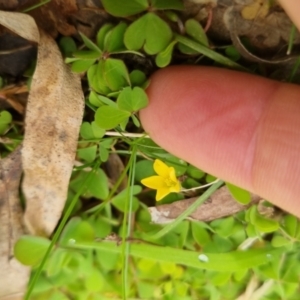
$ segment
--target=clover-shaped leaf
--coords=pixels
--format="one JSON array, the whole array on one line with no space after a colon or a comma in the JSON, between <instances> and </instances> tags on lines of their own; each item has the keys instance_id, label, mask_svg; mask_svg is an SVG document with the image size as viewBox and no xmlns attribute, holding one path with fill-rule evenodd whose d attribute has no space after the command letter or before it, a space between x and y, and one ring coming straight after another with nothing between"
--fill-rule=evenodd
<instances>
[{"instance_id":1,"label":"clover-shaped leaf","mask_svg":"<svg viewBox=\"0 0 300 300\"><path fill-rule=\"evenodd\" d=\"M109 23L107 23L102 26L98 32L96 37L97 45L102 51L104 48L104 44L106 35L114 26L113 24Z\"/></svg>"},{"instance_id":2,"label":"clover-shaped leaf","mask_svg":"<svg viewBox=\"0 0 300 300\"><path fill-rule=\"evenodd\" d=\"M209 48L209 44L208 39L204 30L200 23L194 19L188 19L185 23L185 28L187 35L188 35L196 41L203 45ZM195 50L183 44L179 43L178 47L181 52L187 54L196 54L199 53Z\"/></svg>"},{"instance_id":3,"label":"clover-shaped leaf","mask_svg":"<svg viewBox=\"0 0 300 300\"><path fill-rule=\"evenodd\" d=\"M97 92L106 95L112 91L106 86L103 76L104 70L103 72L104 66L104 61L100 60L97 65L93 65L88 69L87 76L89 84L90 87Z\"/></svg>"},{"instance_id":4,"label":"clover-shaped leaf","mask_svg":"<svg viewBox=\"0 0 300 300\"><path fill-rule=\"evenodd\" d=\"M115 127L125 120L130 116L130 112L122 110L118 108L110 106L101 106L101 107L97 109L95 116L95 121L97 125L101 128L106 129L111 129Z\"/></svg>"},{"instance_id":5,"label":"clover-shaped leaf","mask_svg":"<svg viewBox=\"0 0 300 300\"><path fill-rule=\"evenodd\" d=\"M145 82L147 79L145 73L139 70L134 70L129 74L131 85L134 86L142 86Z\"/></svg>"},{"instance_id":6,"label":"clover-shaped leaf","mask_svg":"<svg viewBox=\"0 0 300 300\"><path fill-rule=\"evenodd\" d=\"M208 47L209 45L208 39L204 30L200 23L194 19L188 19L185 23L185 25L186 33L195 40L204 45Z\"/></svg>"},{"instance_id":7,"label":"clover-shaped leaf","mask_svg":"<svg viewBox=\"0 0 300 300\"><path fill-rule=\"evenodd\" d=\"M135 87L132 89L129 87L127 87L122 90L117 99L117 103L119 108L126 111L133 112L137 111L147 106L148 102L148 99L146 94L144 90L139 87Z\"/></svg>"},{"instance_id":8,"label":"clover-shaped leaf","mask_svg":"<svg viewBox=\"0 0 300 300\"><path fill-rule=\"evenodd\" d=\"M163 50L167 47L170 42L172 38L172 32L168 24L159 17L153 13L148 13L143 16L131 24L127 29L124 36L124 42L126 46L129 50L140 50L144 45L144 50L151 55L156 54Z\"/></svg>"},{"instance_id":9,"label":"clover-shaped leaf","mask_svg":"<svg viewBox=\"0 0 300 300\"><path fill-rule=\"evenodd\" d=\"M173 50L174 47L177 42L178 41L172 41L165 50L159 53L156 57L155 61L157 66L161 68L165 67L171 62Z\"/></svg>"},{"instance_id":10,"label":"clover-shaped leaf","mask_svg":"<svg viewBox=\"0 0 300 300\"><path fill-rule=\"evenodd\" d=\"M73 72L78 73L86 72L95 62L97 60L91 59L84 59L82 60L78 60L72 63L72 64L71 68Z\"/></svg>"},{"instance_id":11,"label":"clover-shaped leaf","mask_svg":"<svg viewBox=\"0 0 300 300\"><path fill-rule=\"evenodd\" d=\"M253 224L259 231L267 233L276 231L279 227L279 223L278 221L274 219L270 219L263 216L259 213L256 206L252 206L249 210L249 216L251 224Z\"/></svg>"},{"instance_id":12,"label":"clover-shaped leaf","mask_svg":"<svg viewBox=\"0 0 300 300\"><path fill-rule=\"evenodd\" d=\"M141 12L147 9L149 5L147 0L132 0L126 1L126 5L124 0L102 0L102 3L106 11L110 14L117 17L125 17L133 15Z\"/></svg>"},{"instance_id":13,"label":"clover-shaped leaf","mask_svg":"<svg viewBox=\"0 0 300 300\"><path fill-rule=\"evenodd\" d=\"M241 188L236 186L229 183L226 183L226 185L228 189L236 201L240 203L241 204L245 205L249 204L251 200L251 196L249 192Z\"/></svg>"},{"instance_id":14,"label":"clover-shaped leaf","mask_svg":"<svg viewBox=\"0 0 300 300\"><path fill-rule=\"evenodd\" d=\"M109 88L113 91L117 91L121 89L123 87L130 84L130 81L128 72L126 66L122 60L109 58L110 59L108 59L104 61L104 66L103 75L105 82Z\"/></svg>"},{"instance_id":15,"label":"clover-shaped leaf","mask_svg":"<svg viewBox=\"0 0 300 300\"><path fill-rule=\"evenodd\" d=\"M21 263L25 265L32 266L36 265L41 261L45 254L50 244L50 240L43 237L24 235L18 240L14 246L14 255Z\"/></svg>"},{"instance_id":16,"label":"clover-shaped leaf","mask_svg":"<svg viewBox=\"0 0 300 300\"><path fill-rule=\"evenodd\" d=\"M127 24L123 22L120 23L108 32L106 34L104 41L104 51L106 51L110 53L118 51L124 50L125 47L123 42L124 36L124 34L127 28Z\"/></svg>"}]
</instances>

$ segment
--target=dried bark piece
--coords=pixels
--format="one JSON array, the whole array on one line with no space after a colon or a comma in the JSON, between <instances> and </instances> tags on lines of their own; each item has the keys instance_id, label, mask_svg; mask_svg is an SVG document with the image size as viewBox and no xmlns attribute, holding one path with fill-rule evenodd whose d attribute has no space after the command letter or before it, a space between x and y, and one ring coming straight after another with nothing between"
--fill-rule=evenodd
<instances>
[{"instance_id":1,"label":"dried bark piece","mask_svg":"<svg viewBox=\"0 0 300 300\"><path fill-rule=\"evenodd\" d=\"M26 200L26 209L24 217L24 221L30 233L37 235L48 236L52 233L60 217L67 197L68 185L71 174L77 147L77 141L84 108L84 99L79 75L71 73L69 66L65 65L60 52L54 40L42 31L40 32L31 17L25 14L4 12L0 12L0 23L21 36L39 44L36 70L33 76L28 100L25 123L25 132L22 151L22 161L24 173L23 189Z\"/></svg>"},{"instance_id":2,"label":"dried bark piece","mask_svg":"<svg viewBox=\"0 0 300 300\"><path fill-rule=\"evenodd\" d=\"M23 212L20 203L18 191L22 172L21 163L21 147L18 147L14 152L4 159L0 161L0 281L0 299L3 300L22 299L22 296L26 288L30 273L30 269L20 264L13 256L13 246L20 236L24 233L24 229L22 225L22 218Z\"/></svg>"},{"instance_id":3,"label":"dried bark piece","mask_svg":"<svg viewBox=\"0 0 300 300\"><path fill-rule=\"evenodd\" d=\"M234 200L227 187L226 186L219 189L210 197L199 207L190 215L189 219L207 222L224 217L232 215L247 208L255 203L258 203L261 198L257 195L251 194L251 201L249 205L243 205ZM198 197L187 199L185 200L177 201L171 204L160 205L156 207L149 207L148 209L151 215L151 219L153 223L159 224L163 224L171 222L175 219L193 203L197 198Z\"/></svg>"}]
</instances>

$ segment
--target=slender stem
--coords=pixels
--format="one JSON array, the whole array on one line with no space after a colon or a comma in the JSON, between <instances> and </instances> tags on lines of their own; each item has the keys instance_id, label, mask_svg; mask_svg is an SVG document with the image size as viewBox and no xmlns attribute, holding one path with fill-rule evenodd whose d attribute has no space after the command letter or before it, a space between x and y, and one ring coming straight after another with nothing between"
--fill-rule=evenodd
<instances>
[{"instance_id":1,"label":"slender stem","mask_svg":"<svg viewBox=\"0 0 300 300\"><path fill-rule=\"evenodd\" d=\"M181 192L183 192L192 191L205 188L210 186L214 184L215 183L216 183L221 179L216 179L216 180L212 182L201 186L188 189L181 189L180 193Z\"/></svg>"},{"instance_id":2,"label":"slender stem","mask_svg":"<svg viewBox=\"0 0 300 300\"><path fill-rule=\"evenodd\" d=\"M105 135L110 136L115 136L119 137L120 135L120 137L125 136L125 137L142 138L150 138L147 134L143 133L132 133L122 132L122 133L111 131L107 131L105 134Z\"/></svg>"},{"instance_id":3,"label":"slender stem","mask_svg":"<svg viewBox=\"0 0 300 300\"><path fill-rule=\"evenodd\" d=\"M190 215L193 211L197 209L197 207L207 200L213 193L214 192L224 183L221 179L219 181L215 183L206 191L201 196L197 198L195 202L190 206L172 222L167 225L161 230L155 234L150 237L154 239L158 239L160 238L169 232L173 229L182 221Z\"/></svg>"}]
</instances>

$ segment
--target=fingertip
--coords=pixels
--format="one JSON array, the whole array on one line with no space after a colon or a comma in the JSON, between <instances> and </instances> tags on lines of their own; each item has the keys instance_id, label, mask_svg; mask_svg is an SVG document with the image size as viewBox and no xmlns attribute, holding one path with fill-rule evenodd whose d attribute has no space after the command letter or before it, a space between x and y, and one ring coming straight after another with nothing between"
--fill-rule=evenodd
<instances>
[{"instance_id":1,"label":"fingertip","mask_svg":"<svg viewBox=\"0 0 300 300\"><path fill-rule=\"evenodd\" d=\"M297 134L300 124L299 87L281 83L248 74L216 68L184 66L175 66L158 71L151 79L151 83L147 91L150 101L149 106L141 111L141 121L146 131L154 141L171 153L215 176L249 190L300 216L300 205L298 201L300 190L296 180L300 174L300 163L296 159L300 152L300 140Z\"/></svg>"}]
</instances>

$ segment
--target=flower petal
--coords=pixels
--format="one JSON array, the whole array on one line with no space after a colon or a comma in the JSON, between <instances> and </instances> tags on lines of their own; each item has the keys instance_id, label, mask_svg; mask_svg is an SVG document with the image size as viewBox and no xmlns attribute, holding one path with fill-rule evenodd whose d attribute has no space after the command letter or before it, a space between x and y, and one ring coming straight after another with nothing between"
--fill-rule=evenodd
<instances>
[{"instance_id":1,"label":"flower petal","mask_svg":"<svg viewBox=\"0 0 300 300\"><path fill-rule=\"evenodd\" d=\"M165 187L158 189L156 195L156 200L158 201L165 197L166 196L170 193L170 189L168 187Z\"/></svg>"},{"instance_id":2,"label":"flower petal","mask_svg":"<svg viewBox=\"0 0 300 300\"><path fill-rule=\"evenodd\" d=\"M178 180L175 173L175 169L173 167L169 167L169 173L168 174L171 180L175 182L179 181Z\"/></svg>"},{"instance_id":3,"label":"flower petal","mask_svg":"<svg viewBox=\"0 0 300 300\"><path fill-rule=\"evenodd\" d=\"M153 189L158 189L167 188L167 187L164 180L161 176L151 176L147 178L141 180L141 183L146 186Z\"/></svg>"},{"instance_id":4,"label":"flower petal","mask_svg":"<svg viewBox=\"0 0 300 300\"><path fill-rule=\"evenodd\" d=\"M170 169L165 163L158 159L157 158L154 162L154 163L153 167L155 171L158 175L163 177L165 178L169 177L170 170L168 169Z\"/></svg>"}]
</instances>

